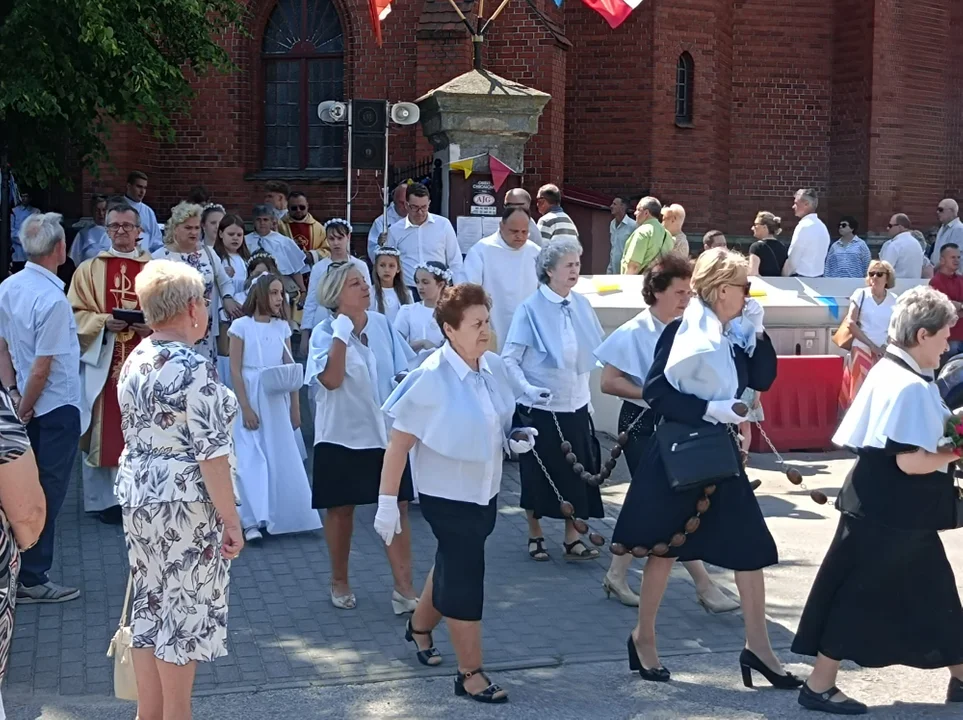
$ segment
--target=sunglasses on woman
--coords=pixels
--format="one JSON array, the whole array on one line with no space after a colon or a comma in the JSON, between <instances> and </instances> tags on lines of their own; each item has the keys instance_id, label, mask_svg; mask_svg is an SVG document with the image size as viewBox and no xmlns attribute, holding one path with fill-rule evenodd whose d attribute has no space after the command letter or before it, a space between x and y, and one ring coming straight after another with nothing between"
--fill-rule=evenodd
<instances>
[{"instance_id":1,"label":"sunglasses on woman","mask_svg":"<svg viewBox=\"0 0 963 720\"><path fill-rule=\"evenodd\" d=\"M882 277L888 277L888 273L884 271L870 271L867 276L871 278Z\"/></svg>"}]
</instances>

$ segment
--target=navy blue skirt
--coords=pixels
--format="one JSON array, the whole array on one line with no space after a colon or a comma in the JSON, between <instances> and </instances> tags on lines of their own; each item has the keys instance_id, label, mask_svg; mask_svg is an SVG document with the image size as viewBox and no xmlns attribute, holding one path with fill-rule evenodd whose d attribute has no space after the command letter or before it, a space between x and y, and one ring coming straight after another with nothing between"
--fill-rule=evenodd
<instances>
[{"instance_id":1,"label":"navy blue skirt","mask_svg":"<svg viewBox=\"0 0 963 720\"><path fill-rule=\"evenodd\" d=\"M701 518L700 526L679 548L671 548L667 556L684 561L701 560L723 568L739 571L751 571L778 564L778 552L746 474L742 472L739 476L719 483L710 500L710 508ZM641 440L641 458L636 468L613 534L613 542L629 547L642 546L650 548L659 543L667 543L672 535L682 531L687 520L695 514L696 503L704 495L700 489L680 493L670 489L655 436Z\"/></svg>"}]
</instances>

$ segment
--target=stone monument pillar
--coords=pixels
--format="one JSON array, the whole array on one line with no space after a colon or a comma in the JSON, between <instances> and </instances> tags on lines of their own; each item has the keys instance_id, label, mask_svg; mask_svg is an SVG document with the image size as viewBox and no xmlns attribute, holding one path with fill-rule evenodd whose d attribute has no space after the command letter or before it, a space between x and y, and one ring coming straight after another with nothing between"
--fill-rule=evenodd
<instances>
[{"instance_id":1,"label":"stone monument pillar","mask_svg":"<svg viewBox=\"0 0 963 720\"><path fill-rule=\"evenodd\" d=\"M446 170L448 163L477 156L471 173L484 177L489 174L488 152L520 174L524 169L524 152L526 141L538 131L538 120L551 95L499 77L485 70L473 69L432 90L416 101L420 107L422 129L435 150L435 156L444 163ZM450 219L464 212L450 203L453 188L449 182L450 174L445 171L445 191L442 201L442 212L451 211ZM518 186L517 179L511 186Z\"/></svg>"}]
</instances>

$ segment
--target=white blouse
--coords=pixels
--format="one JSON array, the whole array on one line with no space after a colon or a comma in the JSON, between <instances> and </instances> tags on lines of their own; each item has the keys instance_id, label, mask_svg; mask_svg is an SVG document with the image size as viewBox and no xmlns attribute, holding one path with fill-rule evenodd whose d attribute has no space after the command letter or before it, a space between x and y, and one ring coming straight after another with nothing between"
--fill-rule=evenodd
<instances>
[{"instance_id":1,"label":"white blouse","mask_svg":"<svg viewBox=\"0 0 963 720\"><path fill-rule=\"evenodd\" d=\"M431 348L419 350L413 368L419 365L436 349L444 345L445 339L439 326L434 317L434 308L427 308L422 302L401 306L393 323L395 328L410 345L418 341L428 341L433 344Z\"/></svg>"},{"instance_id":2,"label":"white blouse","mask_svg":"<svg viewBox=\"0 0 963 720\"><path fill-rule=\"evenodd\" d=\"M591 372L577 373L578 345L576 333L570 315L566 313L558 313L558 331L561 337L564 368L557 368L543 362L529 347L508 342L504 347L502 354L507 370L520 388L529 385L548 389L552 394L551 402L537 407L555 412L573 412L590 403L591 395L589 381ZM555 305L565 300L546 285L541 285L538 290Z\"/></svg>"},{"instance_id":3,"label":"white blouse","mask_svg":"<svg viewBox=\"0 0 963 720\"><path fill-rule=\"evenodd\" d=\"M396 291L392 288L383 289L384 309L384 314L389 322L393 324L402 305ZM370 294L370 301L369 310L379 313L375 289L372 287Z\"/></svg>"},{"instance_id":4,"label":"white blouse","mask_svg":"<svg viewBox=\"0 0 963 720\"><path fill-rule=\"evenodd\" d=\"M327 390L317 378L325 369L334 338L331 331L332 317L322 321L311 334L310 347L305 373L305 384L318 388L315 400L315 444L326 442L353 449L387 448L387 426L381 406L393 389L395 376L406 371L414 354L383 316L369 311L367 315L368 321L360 336L352 333L347 346L345 360L345 376L340 386L333 390Z\"/></svg>"},{"instance_id":5,"label":"white blouse","mask_svg":"<svg viewBox=\"0 0 963 720\"><path fill-rule=\"evenodd\" d=\"M387 400L383 408L397 430L418 438L411 454L413 475L417 478L419 494L487 506L500 489L504 445L510 430L516 400L501 358L486 352L479 360L479 370L475 371L446 343L405 379Z\"/></svg>"},{"instance_id":6,"label":"white blouse","mask_svg":"<svg viewBox=\"0 0 963 720\"><path fill-rule=\"evenodd\" d=\"M247 265L244 259L238 254L232 254L225 258L220 258L223 267L230 280L228 287L228 293L238 302L243 304L247 293L245 287L247 279ZM222 322L229 322L226 313L222 308L220 315Z\"/></svg>"}]
</instances>

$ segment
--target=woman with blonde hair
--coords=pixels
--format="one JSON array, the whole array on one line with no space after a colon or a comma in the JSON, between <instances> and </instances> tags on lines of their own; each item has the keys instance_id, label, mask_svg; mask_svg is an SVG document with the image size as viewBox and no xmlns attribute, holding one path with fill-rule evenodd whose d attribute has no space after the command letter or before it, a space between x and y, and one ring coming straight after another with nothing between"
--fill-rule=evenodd
<instances>
[{"instance_id":1,"label":"woman with blonde hair","mask_svg":"<svg viewBox=\"0 0 963 720\"><path fill-rule=\"evenodd\" d=\"M841 409L848 409L871 368L883 357L887 340L887 330L896 302L895 296L889 291L895 284L895 273L890 263L880 260L872 260L869 265L866 277L866 287L859 288L852 294L845 321L853 337L850 354L845 364L839 402Z\"/></svg>"},{"instance_id":2,"label":"woman with blonde hair","mask_svg":"<svg viewBox=\"0 0 963 720\"><path fill-rule=\"evenodd\" d=\"M641 587L638 623L627 641L629 664L644 680L666 682L671 673L661 665L656 647L655 620L674 561L699 560L734 571L744 616L747 643L739 660L745 686L752 687L752 671L758 672L777 688L798 688L801 682L783 669L769 642L765 613L765 588L762 569L778 562L777 549L739 458L736 428L744 418L738 399L745 386L765 392L776 379L776 354L764 330L762 307L748 296L748 261L737 253L718 248L702 253L693 270L692 287L697 296L686 308L681 319L667 325L658 342L643 390L643 400L650 406L656 430L643 449L613 535L613 551L648 557Z\"/></svg>"},{"instance_id":3,"label":"woman with blonde hair","mask_svg":"<svg viewBox=\"0 0 963 720\"><path fill-rule=\"evenodd\" d=\"M125 445L116 477L116 493L121 507L131 575L132 654L138 694L138 718L191 718L191 693L197 665L226 655L229 569L244 545L233 485L234 453L232 427L238 409L234 394L219 382L211 357L196 350L209 325L204 280L196 270L172 261L153 261L140 271L135 281L135 292L153 334L140 342L123 365L117 386Z\"/></svg>"},{"instance_id":4,"label":"woman with blonde hair","mask_svg":"<svg viewBox=\"0 0 963 720\"><path fill-rule=\"evenodd\" d=\"M673 238L673 252L682 257L688 259L690 255L690 249L688 240L686 234L681 230L686 217L685 209L679 204L675 203L666 206L662 208L662 223L664 228Z\"/></svg>"},{"instance_id":5,"label":"woman with blonde hair","mask_svg":"<svg viewBox=\"0 0 963 720\"><path fill-rule=\"evenodd\" d=\"M751 229L755 241L750 245L749 254L749 276L781 277L783 267L788 257L788 248L776 238L781 232L781 218L770 212L762 211L757 214Z\"/></svg>"},{"instance_id":6,"label":"woman with blonde hair","mask_svg":"<svg viewBox=\"0 0 963 720\"><path fill-rule=\"evenodd\" d=\"M235 319L243 315L241 306L233 297L233 282L221 262L207 244L200 241L203 210L200 205L182 202L172 208L170 219L165 226L163 247L154 252L153 257L187 264L200 273L204 283L204 297L210 308L207 330L197 342L199 352L216 365L218 356L216 339L219 331L219 314L222 307L229 318Z\"/></svg>"}]
</instances>

